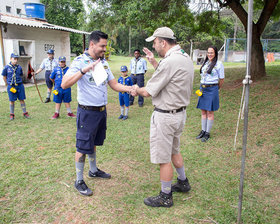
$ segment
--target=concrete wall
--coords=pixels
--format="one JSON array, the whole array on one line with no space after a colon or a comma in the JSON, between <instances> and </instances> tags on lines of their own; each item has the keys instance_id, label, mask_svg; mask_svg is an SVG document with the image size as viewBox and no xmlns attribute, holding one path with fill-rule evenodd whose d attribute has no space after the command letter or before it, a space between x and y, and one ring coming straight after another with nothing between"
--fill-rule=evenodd
<instances>
[{"instance_id":1,"label":"concrete wall","mask_svg":"<svg viewBox=\"0 0 280 224\"><path fill-rule=\"evenodd\" d=\"M38 69L43 59L47 57L47 50L51 48L55 50L55 58L58 58L60 56L65 56L67 60L67 65L70 65L70 38L68 32L48 29L42 29L31 27L12 25L7 25L7 31L6 33L2 27L2 32L3 36L5 57L5 64L9 63L11 53L15 52L19 54L19 46L24 46L25 51L26 55L21 55L19 60L19 64L23 67L23 71L25 76L27 75L27 69L28 61L30 61L32 67L36 70ZM44 75L45 71L44 71L37 75L37 79L44 79ZM3 79L1 75L0 80L0 85L4 85ZM1 72L4 66L0 62L0 70Z\"/></svg>"},{"instance_id":2,"label":"concrete wall","mask_svg":"<svg viewBox=\"0 0 280 224\"><path fill-rule=\"evenodd\" d=\"M0 9L0 13L11 15L17 16L21 16L18 13L17 9L20 9L21 13L20 11L21 14L26 14L25 9L24 3L40 3L40 0L1 0ZM9 7L11 7L11 11L9 14L6 10L7 5Z\"/></svg>"}]
</instances>

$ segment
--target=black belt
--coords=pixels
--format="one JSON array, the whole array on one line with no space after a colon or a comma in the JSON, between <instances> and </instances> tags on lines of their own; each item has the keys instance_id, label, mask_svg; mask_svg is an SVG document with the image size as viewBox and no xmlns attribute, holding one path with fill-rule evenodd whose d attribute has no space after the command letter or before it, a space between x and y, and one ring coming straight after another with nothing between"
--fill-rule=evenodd
<instances>
[{"instance_id":1,"label":"black belt","mask_svg":"<svg viewBox=\"0 0 280 224\"><path fill-rule=\"evenodd\" d=\"M132 74L133 76L144 75L144 73L139 73L141 74Z\"/></svg>"},{"instance_id":2,"label":"black belt","mask_svg":"<svg viewBox=\"0 0 280 224\"><path fill-rule=\"evenodd\" d=\"M78 107L85 110L97 111L101 111L100 112L105 110L106 108L106 106L97 107L93 106L86 106L78 104Z\"/></svg>"},{"instance_id":3,"label":"black belt","mask_svg":"<svg viewBox=\"0 0 280 224\"><path fill-rule=\"evenodd\" d=\"M219 84L201 84L201 85L203 88L210 87L218 85Z\"/></svg>"},{"instance_id":4,"label":"black belt","mask_svg":"<svg viewBox=\"0 0 280 224\"><path fill-rule=\"evenodd\" d=\"M172 114L180 112L186 109L185 105L184 107L178 108L180 109L168 110L163 110L158 108L154 108L154 111L157 111L163 113L172 113Z\"/></svg>"}]
</instances>

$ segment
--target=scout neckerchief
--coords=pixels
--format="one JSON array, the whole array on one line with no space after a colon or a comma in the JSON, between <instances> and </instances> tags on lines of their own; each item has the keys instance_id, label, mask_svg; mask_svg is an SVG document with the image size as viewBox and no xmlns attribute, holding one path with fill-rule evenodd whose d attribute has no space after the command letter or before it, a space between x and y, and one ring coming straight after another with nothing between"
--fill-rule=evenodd
<instances>
[{"instance_id":1,"label":"scout neckerchief","mask_svg":"<svg viewBox=\"0 0 280 224\"><path fill-rule=\"evenodd\" d=\"M63 77L65 73L64 74L64 70L67 66L62 67L64 68L60 67L60 69L62 74L62 78Z\"/></svg>"},{"instance_id":2,"label":"scout neckerchief","mask_svg":"<svg viewBox=\"0 0 280 224\"><path fill-rule=\"evenodd\" d=\"M10 62L8 65L12 68L13 72L12 81L11 79L11 84L12 84L14 80L15 86L19 85L16 83L16 71L18 67L18 65L13 66L13 64L12 66Z\"/></svg>"},{"instance_id":3,"label":"scout neckerchief","mask_svg":"<svg viewBox=\"0 0 280 224\"><path fill-rule=\"evenodd\" d=\"M92 56L89 56L91 55L87 52L89 51L86 51L83 53L93 61L95 61Z\"/></svg>"}]
</instances>

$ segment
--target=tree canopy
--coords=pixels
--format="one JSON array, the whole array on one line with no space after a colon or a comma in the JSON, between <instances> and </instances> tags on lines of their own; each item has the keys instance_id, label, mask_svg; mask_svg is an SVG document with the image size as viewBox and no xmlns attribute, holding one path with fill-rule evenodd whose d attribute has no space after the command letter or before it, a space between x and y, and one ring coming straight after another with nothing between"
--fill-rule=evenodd
<instances>
[{"instance_id":1,"label":"tree canopy","mask_svg":"<svg viewBox=\"0 0 280 224\"><path fill-rule=\"evenodd\" d=\"M82 0L42 0L41 2L45 5L46 9L45 10L45 15L48 22L54 24L71 28L75 29L79 29L83 27L84 26L85 16L85 12ZM72 33L70 35L71 48L71 52L78 53L82 52L82 37L80 34Z\"/></svg>"}]
</instances>

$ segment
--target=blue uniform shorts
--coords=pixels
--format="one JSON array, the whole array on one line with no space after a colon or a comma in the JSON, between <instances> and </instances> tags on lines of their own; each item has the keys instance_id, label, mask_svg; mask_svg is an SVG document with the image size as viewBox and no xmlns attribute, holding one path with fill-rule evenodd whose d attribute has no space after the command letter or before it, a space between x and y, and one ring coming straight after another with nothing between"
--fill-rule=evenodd
<instances>
[{"instance_id":1,"label":"blue uniform shorts","mask_svg":"<svg viewBox=\"0 0 280 224\"><path fill-rule=\"evenodd\" d=\"M70 103L72 101L71 94L71 88L66 89L58 88L57 89L58 93L57 95L53 94L53 101L56 103L62 103L62 101L65 103Z\"/></svg>"},{"instance_id":2,"label":"blue uniform shorts","mask_svg":"<svg viewBox=\"0 0 280 224\"><path fill-rule=\"evenodd\" d=\"M103 145L104 141L106 137L106 133L107 125L106 127L107 114L106 109L103 111L96 111L86 110L79 107L78 106L77 113L77 124L76 143L76 147L78 152L85 154L90 154L94 153L94 146L98 146Z\"/></svg>"},{"instance_id":3,"label":"blue uniform shorts","mask_svg":"<svg viewBox=\"0 0 280 224\"><path fill-rule=\"evenodd\" d=\"M17 99L21 100L25 100L26 98L24 85L21 83L16 86L13 86L8 85L7 88L8 95L9 97L9 101L13 102L17 100ZM13 87L16 89L16 93L13 93L9 90Z\"/></svg>"},{"instance_id":4,"label":"blue uniform shorts","mask_svg":"<svg viewBox=\"0 0 280 224\"><path fill-rule=\"evenodd\" d=\"M119 98L120 106L126 105L124 106L129 107L129 94L125 92L126 93L121 93L120 91L119 96Z\"/></svg>"},{"instance_id":5,"label":"blue uniform shorts","mask_svg":"<svg viewBox=\"0 0 280 224\"><path fill-rule=\"evenodd\" d=\"M47 70L46 69L45 76L46 84L49 89L51 89L53 87L53 83L50 79L51 71Z\"/></svg>"}]
</instances>

